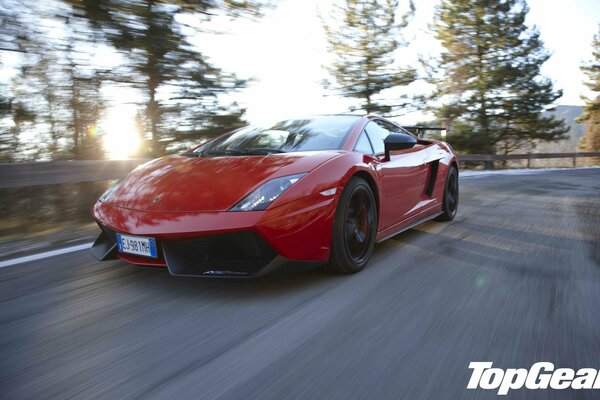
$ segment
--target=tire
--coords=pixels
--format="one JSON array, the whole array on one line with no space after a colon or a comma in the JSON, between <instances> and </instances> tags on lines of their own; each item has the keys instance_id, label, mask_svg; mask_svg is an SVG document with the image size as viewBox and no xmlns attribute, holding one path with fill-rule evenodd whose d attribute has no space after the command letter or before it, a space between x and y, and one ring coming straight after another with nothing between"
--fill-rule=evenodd
<instances>
[{"instance_id":1,"label":"tire","mask_svg":"<svg viewBox=\"0 0 600 400\"><path fill-rule=\"evenodd\" d=\"M350 274L361 271L368 262L373 252L375 244L377 224L377 209L374 195L369 185L364 179L357 177L352 177L344 188L336 209L333 226L330 256L327 269L337 273Z\"/></svg>"},{"instance_id":2,"label":"tire","mask_svg":"<svg viewBox=\"0 0 600 400\"><path fill-rule=\"evenodd\" d=\"M435 219L438 221L450 221L454 219L457 213L459 198L459 191L458 172L456 166L451 166L449 169L445 184L443 201L442 210L442 214Z\"/></svg>"}]
</instances>

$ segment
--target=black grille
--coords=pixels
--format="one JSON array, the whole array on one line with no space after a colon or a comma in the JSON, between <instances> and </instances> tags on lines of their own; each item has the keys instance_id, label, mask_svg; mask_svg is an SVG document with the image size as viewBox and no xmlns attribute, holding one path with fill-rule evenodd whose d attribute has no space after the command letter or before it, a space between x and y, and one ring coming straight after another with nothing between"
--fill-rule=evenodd
<instances>
[{"instance_id":1,"label":"black grille","mask_svg":"<svg viewBox=\"0 0 600 400\"><path fill-rule=\"evenodd\" d=\"M239 232L178 241L166 241L162 242L164 254L170 273L174 275L227 275L236 276L253 275L257 273L273 260L278 255L262 238L255 233L250 231Z\"/></svg>"}]
</instances>

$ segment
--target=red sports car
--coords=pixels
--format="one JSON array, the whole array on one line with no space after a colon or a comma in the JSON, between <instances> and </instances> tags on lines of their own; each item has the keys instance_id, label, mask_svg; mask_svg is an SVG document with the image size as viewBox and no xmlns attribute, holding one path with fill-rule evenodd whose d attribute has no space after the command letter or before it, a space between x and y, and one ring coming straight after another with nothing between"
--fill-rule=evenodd
<instances>
[{"instance_id":1,"label":"red sports car","mask_svg":"<svg viewBox=\"0 0 600 400\"><path fill-rule=\"evenodd\" d=\"M449 145L443 142L422 139L392 122L376 116L330 115L283 121L267 128L246 127L222 135L197 147L185 154L163 157L141 165L103 194L93 208L93 215L102 231L91 250L98 260L117 258L134 264L167 267L172 275L195 276L250 277L262 275L280 267L290 268L297 263L317 263L339 273L354 273L363 269L371 257L375 244L429 219L452 220L457 212L458 198L458 163Z\"/></svg>"}]
</instances>

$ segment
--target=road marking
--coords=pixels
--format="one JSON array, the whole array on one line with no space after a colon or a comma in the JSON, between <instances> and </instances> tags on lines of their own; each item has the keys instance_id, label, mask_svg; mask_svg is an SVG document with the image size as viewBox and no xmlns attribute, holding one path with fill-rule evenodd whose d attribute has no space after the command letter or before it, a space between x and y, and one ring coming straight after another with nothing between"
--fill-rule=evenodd
<instances>
[{"instance_id":1,"label":"road marking","mask_svg":"<svg viewBox=\"0 0 600 400\"><path fill-rule=\"evenodd\" d=\"M0 268L6 267L14 265L42 259L64 254L69 253L75 252L87 249L91 247L93 243L84 244L68 247L60 249L48 251L32 255L20 257L3 261L0 261Z\"/></svg>"}]
</instances>

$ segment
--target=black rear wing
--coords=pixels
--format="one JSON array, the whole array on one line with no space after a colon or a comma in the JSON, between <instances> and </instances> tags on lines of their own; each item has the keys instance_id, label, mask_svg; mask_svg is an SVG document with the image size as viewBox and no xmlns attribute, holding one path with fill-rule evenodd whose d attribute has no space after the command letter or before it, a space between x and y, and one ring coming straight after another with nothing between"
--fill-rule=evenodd
<instances>
[{"instance_id":1,"label":"black rear wing","mask_svg":"<svg viewBox=\"0 0 600 400\"><path fill-rule=\"evenodd\" d=\"M442 136L442 139L445 140L447 133L447 128L440 127L418 126L402 126L402 128L416 135L420 138L422 138L426 131L440 131Z\"/></svg>"}]
</instances>

